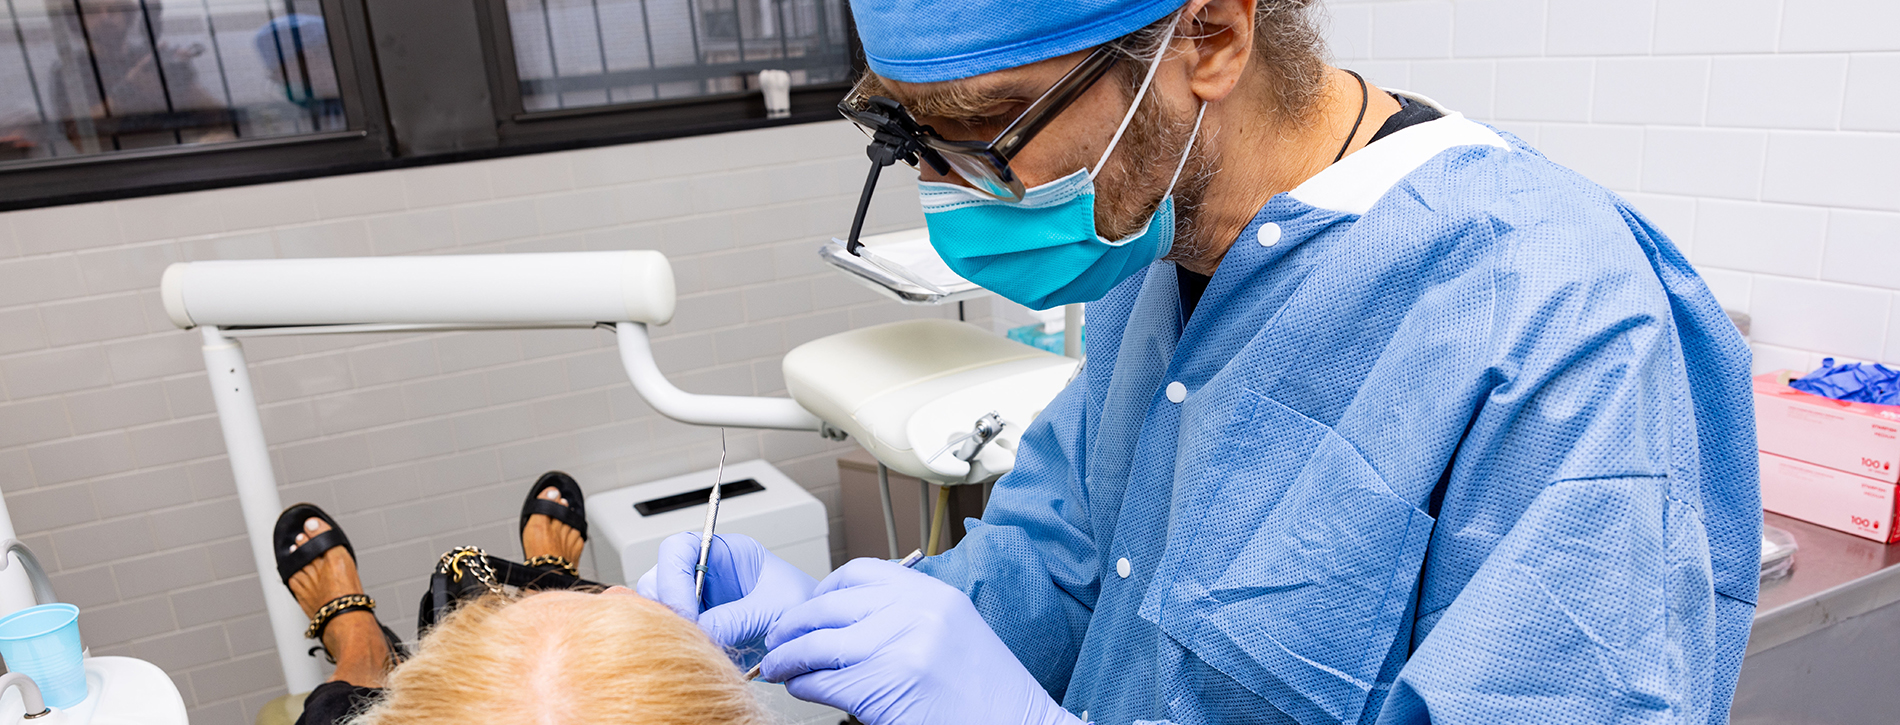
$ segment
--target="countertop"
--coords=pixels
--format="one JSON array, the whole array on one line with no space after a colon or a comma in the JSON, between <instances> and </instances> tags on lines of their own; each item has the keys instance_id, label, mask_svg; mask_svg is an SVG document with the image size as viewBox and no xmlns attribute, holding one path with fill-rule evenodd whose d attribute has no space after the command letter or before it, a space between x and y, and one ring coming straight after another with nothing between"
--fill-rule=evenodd
<instances>
[{"instance_id":1,"label":"countertop","mask_svg":"<svg viewBox=\"0 0 1900 725\"><path fill-rule=\"evenodd\" d=\"M1900 544L1886 545L1772 513L1765 513L1765 524L1791 532L1798 546L1791 574L1762 584L1753 631L1746 651L1751 654L1783 644L1845 619L1859 616L1900 600Z\"/></svg>"}]
</instances>

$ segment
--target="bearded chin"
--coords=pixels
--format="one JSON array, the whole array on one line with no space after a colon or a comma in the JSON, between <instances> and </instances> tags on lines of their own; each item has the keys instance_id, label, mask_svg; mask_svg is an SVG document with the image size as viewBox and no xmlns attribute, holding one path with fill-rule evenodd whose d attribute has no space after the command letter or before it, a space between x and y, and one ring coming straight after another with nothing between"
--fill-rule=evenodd
<instances>
[{"instance_id":1,"label":"bearded chin","mask_svg":"<svg viewBox=\"0 0 1900 725\"><path fill-rule=\"evenodd\" d=\"M1097 227L1104 239L1123 239L1140 231L1169 193L1169 184L1190 140L1195 138L1194 112L1167 114L1153 96L1137 113L1109 162L1114 179L1097 179L1098 202ZM1174 247L1164 260L1193 259L1205 245L1196 238L1196 220L1214 163L1208 158L1209 134L1203 128L1173 190L1176 229Z\"/></svg>"}]
</instances>

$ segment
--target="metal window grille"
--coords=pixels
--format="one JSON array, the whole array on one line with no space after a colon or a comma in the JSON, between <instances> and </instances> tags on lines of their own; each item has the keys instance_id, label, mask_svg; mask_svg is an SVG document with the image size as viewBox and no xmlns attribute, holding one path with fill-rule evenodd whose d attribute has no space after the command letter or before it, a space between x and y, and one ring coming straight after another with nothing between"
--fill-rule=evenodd
<instances>
[{"instance_id":1,"label":"metal window grille","mask_svg":"<svg viewBox=\"0 0 1900 725\"><path fill-rule=\"evenodd\" d=\"M78 156L134 149L320 133L347 129L319 0L0 0L0 142L0 161Z\"/></svg>"},{"instance_id":2,"label":"metal window grille","mask_svg":"<svg viewBox=\"0 0 1900 725\"><path fill-rule=\"evenodd\" d=\"M790 71L794 86L847 80L851 72L850 47L842 0L507 0L523 106L529 112L717 95L756 88L756 73L767 68Z\"/></svg>"}]
</instances>

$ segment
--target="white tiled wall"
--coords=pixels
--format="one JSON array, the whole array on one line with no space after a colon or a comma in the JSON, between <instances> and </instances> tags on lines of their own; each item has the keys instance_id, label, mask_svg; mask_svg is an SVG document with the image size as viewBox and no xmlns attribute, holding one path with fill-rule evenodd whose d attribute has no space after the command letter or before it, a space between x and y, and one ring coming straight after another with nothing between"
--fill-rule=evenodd
<instances>
[{"instance_id":1,"label":"white tiled wall","mask_svg":"<svg viewBox=\"0 0 1900 725\"><path fill-rule=\"evenodd\" d=\"M1900 364L1900 132L1900 3L1893 0L1328 0L1331 46L1338 64L1360 71L1380 85L1416 91L1521 136L1548 155L1631 199L1687 252L1725 306L1752 314L1756 369L1812 368L1825 356Z\"/></svg>"},{"instance_id":2,"label":"white tiled wall","mask_svg":"<svg viewBox=\"0 0 1900 725\"><path fill-rule=\"evenodd\" d=\"M672 258L681 297L675 323L654 330L659 366L686 391L769 395L783 391L778 360L791 346L849 328L920 315L955 316L955 307L920 309L883 301L819 263L817 246L848 226L866 165L862 135L837 122L605 148L0 214L0 486L20 534L52 570L58 595L82 607L82 633L95 654L128 654L154 661L174 676L198 725L240 725L283 688L194 331L175 330L159 304L157 284L163 266L184 259L658 248ZM443 550L467 543L518 556L515 529L520 500L538 473L561 467L594 491L712 467L718 432L674 423L655 415L627 385L610 334L596 330L252 339L245 342L284 501L313 501L337 515L357 548L366 585L392 629L410 633L425 574ZM732 460L765 457L839 512L835 454L842 449L811 434L731 431ZM921 224L915 192L905 173L887 172L869 227L875 232ZM971 303L970 319L988 325L988 303ZM842 552L842 528L834 515L831 545Z\"/></svg>"}]
</instances>

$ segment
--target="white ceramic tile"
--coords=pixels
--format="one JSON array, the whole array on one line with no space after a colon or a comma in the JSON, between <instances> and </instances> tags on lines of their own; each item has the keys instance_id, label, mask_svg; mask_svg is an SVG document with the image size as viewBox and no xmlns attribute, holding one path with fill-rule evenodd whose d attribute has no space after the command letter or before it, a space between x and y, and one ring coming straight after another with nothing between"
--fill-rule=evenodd
<instances>
[{"instance_id":1,"label":"white ceramic tile","mask_svg":"<svg viewBox=\"0 0 1900 725\"><path fill-rule=\"evenodd\" d=\"M1696 271L1724 309L1746 313L1749 309L1753 275L1747 273L1712 267L1703 267L1699 266Z\"/></svg>"},{"instance_id":2,"label":"white ceramic tile","mask_svg":"<svg viewBox=\"0 0 1900 725\"><path fill-rule=\"evenodd\" d=\"M1831 355L1847 356L1862 359L1875 359L1882 355L1892 294L1888 291L1857 286L1788 278L1771 275L1759 275L1755 279L1751 296L1752 338L1761 342Z\"/></svg>"},{"instance_id":3,"label":"white ceramic tile","mask_svg":"<svg viewBox=\"0 0 1900 725\"><path fill-rule=\"evenodd\" d=\"M614 225L617 220L613 204L617 196L612 189L593 189L589 190L564 193L541 197L534 200L542 234L552 234Z\"/></svg>"},{"instance_id":4,"label":"white ceramic tile","mask_svg":"<svg viewBox=\"0 0 1900 725\"><path fill-rule=\"evenodd\" d=\"M18 256L20 252L15 235L11 218L4 214L0 214L0 259Z\"/></svg>"},{"instance_id":5,"label":"white ceramic tile","mask_svg":"<svg viewBox=\"0 0 1900 725\"><path fill-rule=\"evenodd\" d=\"M1472 118L1483 120L1492 117L1494 63L1490 61L1420 61L1412 64L1411 87L1407 89L1426 95L1447 108L1459 111Z\"/></svg>"},{"instance_id":6,"label":"white ceramic tile","mask_svg":"<svg viewBox=\"0 0 1900 725\"><path fill-rule=\"evenodd\" d=\"M1552 123L1542 124L1537 147L1553 160L1577 171L1599 184L1614 190L1634 190L1640 188L1644 141L1644 131L1641 127Z\"/></svg>"},{"instance_id":7,"label":"white ceramic tile","mask_svg":"<svg viewBox=\"0 0 1900 725\"><path fill-rule=\"evenodd\" d=\"M1452 42L1452 8L1449 0L1411 0L1372 5L1371 57L1386 59L1429 59L1450 57Z\"/></svg>"},{"instance_id":8,"label":"white ceramic tile","mask_svg":"<svg viewBox=\"0 0 1900 725\"><path fill-rule=\"evenodd\" d=\"M1388 89L1410 90L1411 82L1410 63L1403 61L1353 61L1342 65L1362 74L1370 84Z\"/></svg>"},{"instance_id":9,"label":"white ceramic tile","mask_svg":"<svg viewBox=\"0 0 1900 725\"><path fill-rule=\"evenodd\" d=\"M1665 0L1657 4L1654 52L1658 54L1706 54L1771 52L1775 50L1783 0Z\"/></svg>"},{"instance_id":10,"label":"white ceramic tile","mask_svg":"<svg viewBox=\"0 0 1900 725\"><path fill-rule=\"evenodd\" d=\"M1775 132L1770 135L1762 194L1764 200L1843 207L1900 211L1900 135L1803 132Z\"/></svg>"},{"instance_id":11,"label":"white ceramic tile","mask_svg":"<svg viewBox=\"0 0 1900 725\"><path fill-rule=\"evenodd\" d=\"M1628 55L1649 53L1654 22L1654 0L1549 0L1546 51L1549 55Z\"/></svg>"},{"instance_id":12,"label":"white ceramic tile","mask_svg":"<svg viewBox=\"0 0 1900 725\"><path fill-rule=\"evenodd\" d=\"M1838 210L1830 211L1825 256L1820 277L1826 280L1896 289L1900 289L1900 214Z\"/></svg>"},{"instance_id":13,"label":"white ceramic tile","mask_svg":"<svg viewBox=\"0 0 1900 725\"><path fill-rule=\"evenodd\" d=\"M1714 196L1741 199L1755 199L1761 186L1764 150L1768 142L1766 132L1742 130L1687 128L1651 128L1646 131L1643 173L1643 190L1648 192Z\"/></svg>"},{"instance_id":14,"label":"white ceramic tile","mask_svg":"<svg viewBox=\"0 0 1900 725\"><path fill-rule=\"evenodd\" d=\"M183 260L180 244L160 242L81 253L77 257L77 263L85 278L87 291L97 293L115 292L156 287L166 266Z\"/></svg>"},{"instance_id":15,"label":"white ceramic tile","mask_svg":"<svg viewBox=\"0 0 1900 725\"><path fill-rule=\"evenodd\" d=\"M536 235L537 225L533 201L529 200L509 200L459 207L453 210L457 238L460 245L465 246L523 239Z\"/></svg>"},{"instance_id":16,"label":"white ceramic tile","mask_svg":"<svg viewBox=\"0 0 1900 725\"><path fill-rule=\"evenodd\" d=\"M735 169L736 160L732 155L720 153L699 139L689 137L649 142L644 143L651 171L651 178L670 178ZM722 134L705 139L723 139L727 136Z\"/></svg>"},{"instance_id":17,"label":"white ceramic tile","mask_svg":"<svg viewBox=\"0 0 1900 725\"><path fill-rule=\"evenodd\" d=\"M1623 196L1654 226L1666 236L1687 257L1692 259L1696 228L1696 199L1690 197L1628 192L1621 192Z\"/></svg>"},{"instance_id":18,"label":"white ceramic tile","mask_svg":"<svg viewBox=\"0 0 1900 725\"><path fill-rule=\"evenodd\" d=\"M108 202L86 204L46 207L8 213L20 252L27 255L100 247L122 242L123 238L114 207Z\"/></svg>"},{"instance_id":19,"label":"white ceramic tile","mask_svg":"<svg viewBox=\"0 0 1900 725\"><path fill-rule=\"evenodd\" d=\"M110 207L116 212L125 241L136 242L211 234L223 230L223 221L219 211L222 194L218 191L152 196L122 200L111 203Z\"/></svg>"},{"instance_id":20,"label":"white ceramic tile","mask_svg":"<svg viewBox=\"0 0 1900 725\"><path fill-rule=\"evenodd\" d=\"M1779 51L1787 52L1882 50L1900 50L1900 4L1889 0L1791 0L1786 3L1782 18Z\"/></svg>"},{"instance_id":21,"label":"white ceramic tile","mask_svg":"<svg viewBox=\"0 0 1900 725\"><path fill-rule=\"evenodd\" d=\"M584 188L613 185L645 180L652 176L645 144L634 143L599 147L568 152L570 167L577 187Z\"/></svg>"},{"instance_id":22,"label":"white ceramic tile","mask_svg":"<svg viewBox=\"0 0 1900 725\"><path fill-rule=\"evenodd\" d=\"M374 253L379 255L408 253L448 248L455 245L453 212L447 209L429 209L374 217L365 220Z\"/></svg>"},{"instance_id":23,"label":"white ceramic tile","mask_svg":"<svg viewBox=\"0 0 1900 725\"><path fill-rule=\"evenodd\" d=\"M497 198L502 198L566 190L573 188L573 176L568 163L568 156L561 154L528 154L480 162L467 171L479 171L488 175L490 186Z\"/></svg>"},{"instance_id":24,"label":"white ceramic tile","mask_svg":"<svg viewBox=\"0 0 1900 725\"><path fill-rule=\"evenodd\" d=\"M1710 71L1706 122L1711 126L1724 126L1789 129L1834 129L1839 121L1848 62L1846 55L1781 55L1775 56L1721 57L1713 59Z\"/></svg>"},{"instance_id":25,"label":"white ceramic tile","mask_svg":"<svg viewBox=\"0 0 1900 725\"><path fill-rule=\"evenodd\" d=\"M371 246L366 225L362 220L347 220L325 222L279 229L274 232L281 256L285 258L330 257L347 257L370 256Z\"/></svg>"},{"instance_id":26,"label":"white ceramic tile","mask_svg":"<svg viewBox=\"0 0 1900 725\"><path fill-rule=\"evenodd\" d=\"M1712 267L1806 278L1818 278L1827 225L1827 211L1818 208L1740 201L1704 200L1699 203L1697 214L1697 241L1694 260L1699 267Z\"/></svg>"},{"instance_id":27,"label":"white ceramic tile","mask_svg":"<svg viewBox=\"0 0 1900 725\"><path fill-rule=\"evenodd\" d=\"M405 207L403 176L406 171L398 170L336 176L313 180L310 185L320 215L325 218L338 218L397 211Z\"/></svg>"},{"instance_id":28,"label":"white ceramic tile","mask_svg":"<svg viewBox=\"0 0 1900 725\"><path fill-rule=\"evenodd\" d=\"M1702 122L1707 89L1708 61L1700 58L1613 58L1597 61L1592 120L1601 123L1630 123L1696 125Z\"/></svg>"},{"instance_id":29,"label":"white ceramic tile","mask_svg":"<svg viewBox=\"0 0 1900 725\"><path fill-rule=\"evenodd\" d=\"M0 374L4 375L7 393L14 399L18 399L63 393L105 386L111 382L111 374L104 350L96 345L47 351L15 356L0 360Z\"/></svg>"},{"instance_id":30,"label":"white ceramic tile","mask_svg":"<svg viewBox=\"0 0 1900 725\"><path fill-rule=\"evenodd\" d=\"M1758 342L1750 342L1754 358L1751 373L1756 375L1783 370L1807 370L1812 368L1808 362L1810 352L1806 351Z\"/></svg>"},{"instance_id":31,"label":"white ceramic tile","mask_svg":"<svg viewBox=\"0 0 1900 725\"><path fill-rule=\"evenodd\" d=\"M1586 59L1526 59L1497 61L1496 70L1496 117L1500 119L1546 121L1589 121L1590 115L1594 61Z\"/></svg>"},{"instance_id":32,"label":"white ceramic tile","mask_svg":"<svg viewBox=\"0 0 1900 725\"><path fill-rule=\"evenodd\" d=\"M764 204L776 203L783 200L772 198L768 172L742 169L722 174L695 177L675 183L686 188L690 197L690 210L699 213L717 212Z\"/></svg>"},{"instance_id":33,"label":"white ceramic tile","mask_svg":"<svg viewBox=\"0 0 1900 725\"><path fill-rule=\"evenodd\" d=\"M56 256L0 261L0 307L10 307L76 297L86 294L83 277L74 255Z\"/></svg>"},{"instance_id":34,"label":"white ceramic tile","mask_svg":"<svg viewBox=\"0 0 1900 725\"><path fill-rule=\"evenodd\" d=\"M470 169L464 164L442 164L438 165L405 169L402 174L407 206L412 209L470 202L491 198L491 192L486 174Z\"/></svg>"},{"instance_id":35,"label":"white ceramic tile","mask_svg":"<svg viewBox=\"0 0 1900 725\"><path fill-rule=\"evenodd\" d=\"M1545 3L1533 0L1457 0L1454 5L1454 55L1461 58L1488 57L1538 56L1543 54L1545 32Z\"/></svg>"},{"instance_id":36,"label":"white ceramic tile","mask_svg":"<svg viewBox=\"0 0 1900 725\"><path fill-rule=\"evenodd\" d=\"M47 344L47 335L37 309L33 307L22 307L0 313L0 355L45 348Z\"/></svg>"},{"instance_id":37,"label":"white ceramic tile","mask_svg":"<svg viewBox=\"0 0 1900 725\"><path fill-rule=\"evenodd\" d=\"M276 257L275 241L269 231L245 231L236 233L186 240L180 243L187 261L230 259L259 259Z\"/></svg>"},{"instance_id":38,"label":"white ceramic tile","mask_svg":"<svg viewBox=\"0 0 1900 725\"><path fill-rule=\"evenodd\" d=\"M1882 361L1891 364L1900 363L1900 294L1895 294L1890 305L1889 318L1889 326L1885 351L1882 357Z\"/></svg>"},{"instance_id":39,"label":"white ceramic tile","mask_svg":"<svg viewBox=\"0 0 1900 725\"><path fill-rule=\"evenodd\" d=\"M614 188L617 199L612 205L620 222L627 223L650 221L677 216L690 212L693 204L690 185L679 180L660 180Z\"/></svg>"},{"instance_id":40,"label":"white ceramic tile","mask_svg":"<svg viewBox=\"0 0 1900 725\"><path fill-rule=\"evenodd\" d=\"M136 336L144 331L144 320L138 296L130 293L45 305L40 308L50 346L57 347Z\"/></svg>"},{"instance_id":41,"label":"white ceramic tile","mask_svg":"<svg viewBox=\"0 0 1900 725\"><path fill-rule=\"evenodd\" d=\"M1850 62L1842 119L1842 128L1851 130L1900 131L1900 53L1888 54L1855 54Z\"/></svg>"},{"instance_id":42,"label":"white ceramic tile","mask_svg":"<svg viewBox=\"0 0 1900 725\"><path fill-rule=\"evenodd\" d=\"M1339 62L1352 64L1356 61L1370 57L1372 5L1335 5L1329 8L1323 29L1326 38L1329 52Z\"/></svg>"},{"instance_id":43,"label":"white ceramic tile","mask_svg":"<svg viewBox=\"0 0 1900 725\"><path fill-rule=\"evenodd\" d=\"M221 211L225 228L234 231L274 227L313 221L317 219L317 212L310 182L287 182L224 189L220 195Z\"/></svg>"}]
</instances>

